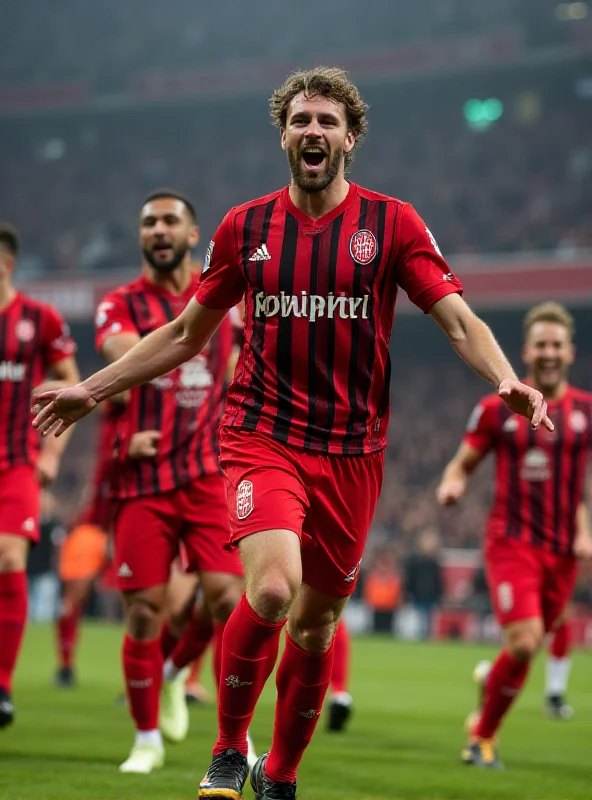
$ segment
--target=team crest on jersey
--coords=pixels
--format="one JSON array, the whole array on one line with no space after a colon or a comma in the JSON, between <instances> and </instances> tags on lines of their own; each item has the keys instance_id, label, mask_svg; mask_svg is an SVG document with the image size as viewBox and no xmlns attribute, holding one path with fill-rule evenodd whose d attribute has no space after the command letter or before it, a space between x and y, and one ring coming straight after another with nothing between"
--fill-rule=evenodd
<instances>
[{"instance_id":1,"label":"team crest on jersey","mask_svg":"<svg viewBox=\"0 0 592 800\"><path fill-rule=\"evenodd\" d=\"M570 415L569 420L569 424L572 430L576 433L583 433L586 429L588 425L586 415L580 410L575 409Z\"/></svg>"},{"instance_id":2,"label":"team crest on jersey","mask_svg":"<svg viewBox=\"0 0 592 800\"><path fill-rule=\"evenodd\" d=\"M519 424L518 420L515 416L511 416L503 423L503 430L507 432L515 432L518 428Z\"/></svg>"},{"instance_id":3,"label":"team crest on jersey","mask_svg":"<svg viewBox=\"0 0 592 800\"><path fill-rule=\"evenodd\" d=\"M354 261L362 265L367 265L374 259L378 251L378 245L375 235L370 231L366 229L362 229L353 234L350 240L350 253Z\"/></svg>"},{"instance_id":4,"label":"team crest on jersey","mask_svg":"<svg viewBox=\"0 0 592 800\"><path fill-rule=\"evenodd\" d=\"M31 341L35 335L35 326L31 320L24 318L15 323L15 337L21 342L26 343Z\"/></svg>"},{"instance_id":5,"label":"team crest on jersey","mask_svg":"<svg viewBox=\"0 0 592 800\"><path fill-rule=\"evenodd\" d=\"M251 481L247 480L243 480L238 484L236 495L236 512L238 520L242 520L249 516L253 510L254 506L253 499L253 485Z\"/></svg>"}]
</instances>

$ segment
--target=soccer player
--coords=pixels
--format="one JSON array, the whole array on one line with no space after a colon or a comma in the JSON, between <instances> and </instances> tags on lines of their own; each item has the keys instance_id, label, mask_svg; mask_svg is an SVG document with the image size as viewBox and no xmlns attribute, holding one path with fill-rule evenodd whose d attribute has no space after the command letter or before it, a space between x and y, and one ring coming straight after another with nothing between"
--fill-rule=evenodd
<instances>
[{"instance_id":1,"label":"soccer player","mask_svg":"<svg viewBox=\"0 0 592 800\"><path fill-rule=\"evenodd\" d=\"M55 309L22 294L13 287L13 276L19 249L19 237L11 226L0 223L0 729L13 721L14 707L11 695L11 685L27 617L27 598L26 563L29 546L38 540L40 487L50 485L57 476L62 452L66 443L46 440L40 452L40 439L31 428L26 400L33 388L41 384L48 375L71 384L80 380L74 356L75 347L67 326Z\"/></svg>"},{"instance_id":2,"label":"soccer player","mask_svg":"<svg viewBox=\"0 0 592 800\"><path fill-rule=\"evenodd\" d=\"M546 666L546 680L544 696L544 709L549 717L562 720L570 720L574 714L574 708L566 701L566 696L571 668L571 621L569 617L569 605L566 613L556 624L550 638Z\"/></svg>"},{"instance_id":3,"label":"soccer player","mask_svg":"<svg viewBox=\"0 0 592 800\"><path fill-rule=\"evenodd\" d=\"M531 661L572 595L576 578L577 556L592 558L592 543L587 510L583 502L583 485L588 453L592 440L592 395L569 386L567 373L574 359L574 320L565 308L557 303L545 303L531 309L525 317L523 357L529 384L544 395L555 430L542 427L535 431L502 402L498 395L489 395L473 410L461 447L446 468L436 494L440 504L453 505L463 497L471 475L490 450L495 451L497 464L495 496L487 528L484 556L488 582L494 610L504 633L504 647L489 672L483 664L475 679L483 685L482 707L469 726L469 743L462 756L468 763L500 769L495 737L503 719L524 684Z\"/></svg>"},{"instance_id":4,"label":"soccer player","mask_svg":"<svg viewBox=\"0 0 592 800\"><path fill-rule=\"evenodd\" d=\"M329 731L340 732L345 729L352 713L352 699L348 689L351 643L350 636L345 621L340 619L336 629L333 648L334 652L333 665L330 686L330 695L328 705L327 727Z\"/></svg>"},{"instance_id":5,"label":"soccer player","mask_svg":"<svg viewBox=\"0 0 592 800\"><path fill-rule=\"evenodd\" d=\"M110 500L110 483L112 470L115 463L113 451L118 423L125 409L122 397L121 402L105 402L100 407L101 416L96 455L96 464L90 487L90 497L73 529L65 540L60 551L59 568L62 590L60 612L55 624L58 655L58 668L55 678L55 685L65 688L73 686L76 682L75 661L80 618L91 591L93 583L107 563L108 533L112 525L113 504Z\"/></svg>"},{"instance_id":6,"label":"soccer player","mask_svg":"<svg viewBox=\"0 0 592 800\"><path fill-rule=\"evenodd\" d=\"M123 665L129 707L138 732L129 757L120 767L121 772L147 773L163 764L164 750L158 724L159 702L163 671L160 636L171 565L182 541L190 569L199 572L203 594L216 623L222 626L240 599L243 589L242 567L238 554L222 549L229 536L227 508L218 455L217 429L221 415L227 364L232 354L232 328L225 318L203 354L195 353L190 360L132 391L119 424L116 445L118 457L112 476L112 492L119 503L114 522L115 566L125 606L126 633L123 645ZM188 198L170 189L153 192L144 202L140 214L141 277L107 295L98 306L96 318L97 347L106 360L117 363L142 338L178 317L197 290L199 277L191 265L191 252L199 237L194 207Z\"/></svg>"},{"instance_id":7,"label":"soccer player","mask_svg":"<svg viewBox=\"0 0 592 800\"><path fill-rule=\"evenodd\" d=\"M389 411L390 370L388 348L398 287L440 324L461 356L496 387L512 410L530 417L533 428L550 424L541 393L519 382L488 327L473 314L460 295L461 285L449 269L425 224L410 205L347 181L344 172L367 128L366 105L342 69L322 67L293 74L271 97L271 117L278 126L293 178L289 186L229 211L208 247L199 289L179 318L145 338L122 359L74 388L38 397L34 424L45 434L53 430L57 435L113 393L151 379L196 356L232 307L245 297L245 341L228 395L221 430L221 463L225 475L233 545L239 546L246 573L246 591L224 630L218 711L219 731L212 762L199 787L198 797L239 800L248 774L246 735L258 698L275 665L282 631L287 622L286 644L277 673L278 696L272 750L260 758L250 774L257 800L295 798L297 768L315 729L331 677L335 628L344 606L355 587L366 538L381 486Z\"/></svg>"}]
</instances>

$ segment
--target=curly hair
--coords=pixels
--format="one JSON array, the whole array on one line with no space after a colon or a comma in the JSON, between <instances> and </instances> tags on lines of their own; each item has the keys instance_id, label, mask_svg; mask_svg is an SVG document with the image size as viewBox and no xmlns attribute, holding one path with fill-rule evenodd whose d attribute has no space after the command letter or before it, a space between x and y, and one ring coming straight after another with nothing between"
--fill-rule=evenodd
<instances>
[{"instance_id":1,"label":"curly hair","mask_svg":"<svg viewBox=\"0 0 592 800\"><path fill-rule=\"evenodd\" d=\"M345 106L348 129L354 133L355 139L354 149L345 155L345 163L346 169L353 160L355 147L362 143L367 131L368 124L366 114L368 107L356 86L350 82L345 71L337 67L320 66L309 70L297 70L289 75L283 85L274 91L269 101L270 114L273 124L280 129L286 128L288 110L291 102L298 94L304 93L307 98L322 96L330 99Z\"/></svg>"}]
</instances>

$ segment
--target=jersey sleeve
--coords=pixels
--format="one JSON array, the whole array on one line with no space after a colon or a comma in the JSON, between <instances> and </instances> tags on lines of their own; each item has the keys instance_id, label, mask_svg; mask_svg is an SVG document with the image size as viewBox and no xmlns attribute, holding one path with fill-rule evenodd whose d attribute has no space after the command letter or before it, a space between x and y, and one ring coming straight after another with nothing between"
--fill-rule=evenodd
<instances>
[{"instance_id":1,"label":"jersey sleeve","mask_svg":"<svg viewBox=\"0 0 592 800\"><path fill-rule=\"evenodd\" d=\"M397 281L407 294L412 302L426 314L438 300L451 293L462 293L462 285L458 278L452 273L428 227L411 205L405 204L399 216L398 231L399 247L396 268Z\"/></svg>"},{"instance_id":2,"label":"jersey sleeve","mask_svg":"<svg viewBox=\"0 0 592 800\"><path fill-rule=\"evenodd\" d=\"M138 333L137 327L133 320L128 306L123 295L119 293L114 292L105 296L98 306L95 316L95 334L96 348L100 351L104 343L109 337L125 333Z\"/></svg>"},{"instance_id":3,"label":"jersey sleeve","mask_svg":"<svg viewBox=\"0 0 592 800\"><path fill-rule=\"evenodd\" d=\"M200 282L195 297L200 304L213 309L229 309L238 304L241 300L247 288L246 280L240 264L234 233L234 226L233 213L231 210L224 218L208 247L200 277Z\"/></svg>"},{"instance_id":4,"label":"jersey sleeve","mask_svg":"<svg viewBox=\"0 0 592 800\"><path fill-rule=\"evenodd\" d=\"M485 399L475 406L468 420L463 440L467 444L484 454L493 448L495 443L497 430L497 417L493 405Z\"/></svg>"},{"instance_id":5,"label":"jersey sleeve","mask_svg":"<svg viewBox=\"0 0 592 800\"><path fill-rule=\"evenodd\" d=\"M50 366L66 358L73 356L76 352L76 345L71 335L70 330L68 325L57 310L51 306L46 306L44 316L43 355L45 365Z\"/></svg>"}]
</instances>

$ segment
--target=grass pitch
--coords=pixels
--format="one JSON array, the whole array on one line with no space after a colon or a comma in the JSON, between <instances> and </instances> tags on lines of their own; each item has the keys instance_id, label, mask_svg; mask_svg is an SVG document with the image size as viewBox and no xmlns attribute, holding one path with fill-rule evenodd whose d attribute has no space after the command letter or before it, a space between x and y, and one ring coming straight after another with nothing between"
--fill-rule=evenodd
<instances>
[{"instance_id":1,"label":"grass pitch","mask_svg":"<svg viewBox=\"0 0 592 800\"><path fill-rule=\"evenodd\" d=\"M323 719L300 772L300 800L563 800L590 800L592 793L592 654L576 653L569 696L577 715L571 722L550 721L542 715L543 658L539 658L527 688L510 715L501 736L501 755L506 763L505 772L478 771L459 763L464 717L475 701L470 675L476 660L493 655L491 648L452 644L404 644L390 639L362 638L354 642L352 688L356 711L347 734L327 734ZM16 724L0 733L0 800L190 800L209 763L215 728L215 707L193 707L191 733L184 744L168 747L165 768L145 777L119 774L117 766L128 754L134 733L125 708L116 706L113 700L122 689L119 650L122 632L114 627L86 625L83 632L78 673L80 687L70 690L53 689L54 654L50 628L30 626L15 682ZM260 753L270 745L274 686L267 686L251 730ZM245 789L245 800L252 800L251 789ZM206 669L206 685L212 686Z\"/></svg>"}]
</instances>

